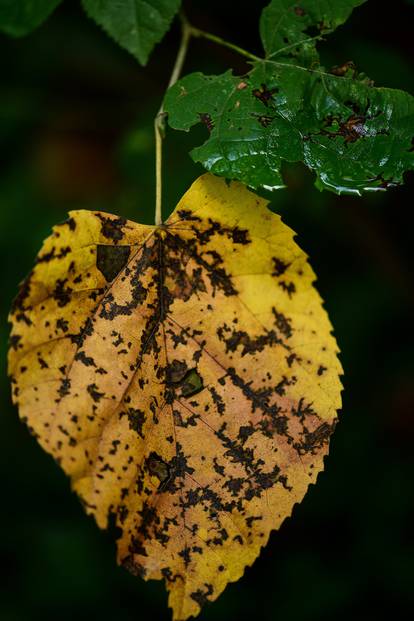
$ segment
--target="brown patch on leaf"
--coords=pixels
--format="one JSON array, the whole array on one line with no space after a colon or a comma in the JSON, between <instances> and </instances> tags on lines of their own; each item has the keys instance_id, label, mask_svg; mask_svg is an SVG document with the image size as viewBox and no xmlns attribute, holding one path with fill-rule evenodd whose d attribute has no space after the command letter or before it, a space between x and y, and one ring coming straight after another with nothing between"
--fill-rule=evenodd
<instances>
[{"instance_id":1,"label":"brown patch on leaf","mask_svg":"<svg viewBox=\"0 0 414 621\"><path fill-rule=\"evenodd\" d=\"M302 17L306 15L306 11L301 7L298 5L294 7L294 11L297 16Z\"/></svg>"},{"instance_id":2,"label":"brown patch on leaf","mask_svg":"<svg viewBox=\"0 0 414 621\"><path fill-rule=\"evenodd\" d=\"M278 92L279 89L276 87L270 89L263 83L259 88L253 89L252 93L254 97L263 103L267 108L273 101L273 95Z\"/></svg>"},{"instance_id":3,"label":"brown patch on leaf","mask_svg":"<svg viewBox=\"0 0 414 621\"><path fill-rule=\"evenodd\" d=\"M331 74L336 76L341 77L345 76L349 71L352 71L354 76L355 76L356 72L356 67L354 62L352 61L347 61L341 65L335 66L332 67L330 71Z\"/></svg>"}]
</instances>

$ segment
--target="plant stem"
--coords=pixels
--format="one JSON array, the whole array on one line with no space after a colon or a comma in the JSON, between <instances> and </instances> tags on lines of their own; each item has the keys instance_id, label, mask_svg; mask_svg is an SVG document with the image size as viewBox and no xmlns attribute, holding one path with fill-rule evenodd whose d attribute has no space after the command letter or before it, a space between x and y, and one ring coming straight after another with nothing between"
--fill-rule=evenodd
<instances>
[{"instance_id":1,"label":"plant stem","mask_svg":"<svg viewBox=\"0 0 414 621\"><path fill-rule=\"evenodd\" d=\"M155 191L155 225L158 226L162 223L162 142L163 138L161 132L160 119L159 112L154 121L155 145L155 150L156 154L155 159L155 174L156 178Z\"/></svg>"},{"instance_id":2,"label":"plant stem","mask_svg":"<svg viewBox=\"0 0 414 621\"><path fill-rule=\"evenodd\" d=\"M251 60L256 61L262 60L261 58L242 48L230 42L225 40L218 36L208 32L202 30L195 27L191 25L188 25L191 35L196 38L204 38L224 47L226 47Z\"/></svg>"},{"instance_id":3,"label":"plant stem","mask_svg":"<svg viewBox=\"0 0 414 621\"><path fill-rule=\"evenodd\" d=\"M162 225L162 146L165 135L166 115L162 104L154 120L155 146L156 155L155 160L156 191L155 206L155 226ZM177 55L167 88L169 88L177 82L181 73L185 60L188 49L189 41L191 37L191 28L186 19L182 18L182 30L180 46Z\"/></svg>"},{"instance_id":4,"label":"plant stem","mask_svg":"<svg viewBox=\"0 0 414 621\"><path fill-rule=\"evenodd\" d=\"M179 78L183 67L188 49L189 42L191 37L198 38L203 38L230 49L243 56L253 61L261 61L263 59L232 43L225 40L220 37L197 28L189 23L184 13L180 13L182 30L180 46L177 55L167 88L169 88L175 84ZM166 114L162 104L154 120L155 148L156 153L155 158L155 174L156 180L155 195L155 225L159 226L163 224L162 217L162 148L166 127Z\"/></svg>"}]
</instances>

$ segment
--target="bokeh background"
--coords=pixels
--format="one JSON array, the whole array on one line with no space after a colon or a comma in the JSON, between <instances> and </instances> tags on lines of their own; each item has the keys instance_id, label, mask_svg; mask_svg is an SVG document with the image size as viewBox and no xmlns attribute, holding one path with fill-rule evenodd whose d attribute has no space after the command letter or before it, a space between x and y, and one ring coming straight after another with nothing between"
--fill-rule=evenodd
<instances>
[{"instance_id":1,"label":"bokeh background","mask_svg":"<svg viewBox=\"0 0 414 621\"><path fill-rule=\"evenodd\" d=\"M91 518L86 518L64 475L29 435L10 402L6 371L7 313L18 283L30 269L43 238L73 208L102 209L145 222L152 222L154 197L152 119L158 109L177 47L179 32L175 25L143 69L82 14L77 2L67 0L39 30L19 41L0 36L0 284L1 388L0 441L1 504L0 519L0 621L102 620L127 621L170 619L163 584L137 579L115 565L115 546L110 535L98 531ZM407 174L406 186L360 199L334 196L314 190L312 176L300 165L285 168L288 189L272 195L272 206L298 234L298 244L308 252L340 346L345 370L343 410L324 473L292 516L272 538L253 567L200 615L200 621L264 620L303 621L344 620L381 617L396 619L414 618L414 452L413 228L409 223L413 204L414 177ZM370 0L322 48L324 62L328 67L351 59L379 84L414 91L412 56L414 4L397 0L385 8ZM260 54L260 44L256 25L265 1L234 3L214 0L187 2L188 13L194 23ZM205 136L205 127L186 134L170 131L165 146L165 212L172 210L178 198L202 170L189 159L188 150ZM247 67L237 55L204 41L193 41L185 71L222 72L230 65L241 74Z\"/></svg>"}]
</instances>

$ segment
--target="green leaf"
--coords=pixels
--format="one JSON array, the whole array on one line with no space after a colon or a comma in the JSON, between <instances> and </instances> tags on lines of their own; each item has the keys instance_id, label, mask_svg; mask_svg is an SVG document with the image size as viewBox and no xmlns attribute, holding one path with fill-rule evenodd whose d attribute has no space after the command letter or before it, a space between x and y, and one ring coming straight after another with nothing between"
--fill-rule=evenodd
<instances>
[{"instance_id":1,"label":"green leaf","mask_svg":"<svg viewBox=\"0 0 414 621\"><path fill-rule=\"evenodd\" d=\"M145 65L153 48L163 37L169 28L172 20L180 6L182 0L82 0L85 11L92 18L121 46L130 52L141 64Z\"/></svg>"},{"instance_id":2,"label":"green leaf","mask_svg":"<svg viewBox=\"0 0 414 621\"><path fill-rule=\"evenodd\" d=\"M41 24L53 11L60 4L61 0L0 0L0 30L12 36L22 36L27 34Z\"/></svg>"},{"instance_id":3,"label":"green leaf","mask_svg":"<svg viewBox=\"0 0 414 621\"><path fill-rule=\"evenodd\" d=\"M284 17L270 27L271 12L282 5L276 0L266 9L262 22L262 34L267 52L275 49L279 55L254 62L252 70L240 78L229 71L216 77L195 73L181 79L166 94L164 106L171 127L187 131L196 123L204 123L210 135L202 145L192 150L192 158L213 173L233 179L237 179L254 188L276 189L283 187L282 162L302 162L316 173L316 187L340 193L359 194L363 191L380 190L402 182L404 171L414 168L414 98L403 91L375 87L363 74L358 74L352 62L327 71L320 65L313 42L303 40L303 29L293 29L294 16L301 17L312 14L312 20L323 18L331 29L343 21L355 5L362 2L339 0L332 3L313 0L294 3L286 0ZM278 48L279 30L283 41L287 27L299 40L298 47ZM308 13L297 16L297 11L287 20L286 11L301 6ZM271 43L268 34L277 30Z\"/></svg>"},{"instance_id":4,"label":"green leaf","mask_svg":"<svg viewBox=\"0 0 414 621\"><path fill-rule=\"evenodd\" d=\"M313 56L317 58L315 46L316 40L322 36L331 32L347 20L354 8L364 3L367 0L317 0L274 0L263 10L260 22L260 32L267 58L272 57L285 51L293 49L299 44L301 45L299 52L303 60L311 61Z\"/></svg>"},{"instance_id":5,"label":"green leaf","mask_svg":"<svg viewBox=\"0 0 414 621\"><path fill-rule=\"evenodd\" d=\"M187 76L168 91L165 101L165 108L169 116L169 124L174 128L188 131L195 123L203 122L211 134L205 143L191 152L193 159L215 174L242 181L250 186L276 189L283 186L281 171L282 160L293 162L303 162L316 173L318 186L340 193L360 194L364 190L380 189L401 182L405 170L414 167L414 153L411 145L414 131L414 98L402 91L375 87L352 78L335 76L318 70L310 71L288 64L269 61L256 63L254 68L247 76L237 77L229 71L219 76L208 76L198 73Z\"/></svg>"}]
</instances>

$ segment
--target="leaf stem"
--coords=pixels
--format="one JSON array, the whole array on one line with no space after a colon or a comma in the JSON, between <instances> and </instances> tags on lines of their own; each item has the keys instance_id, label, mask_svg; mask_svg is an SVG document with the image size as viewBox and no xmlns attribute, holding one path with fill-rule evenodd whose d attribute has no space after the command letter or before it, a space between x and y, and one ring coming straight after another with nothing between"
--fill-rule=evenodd
<instances>
[{"instance_id":1,"label":"leaf stem","mask_svg":"<svg viewBox=\"0 0 414 621\"><path fill-rule=\"evenodd\" d=\"M198 38L203 38L207 40L211 41L217 44L230 49L247 58L253 61L259 61L263 59L246 50L216 35L202 30L196 27L189 25L190 32L193 37Z\"/></svg>"},{"instance_id":2,"label":"leaf stem","mask_svg":"<svg viewBox=\"0 0 414 621\"><path fill-rule=\"evenodd\" d=\"M165 136L166 122L166 114L162 104L154 120L155 146L155 170L156 184L155 191L156 195L155 200L155 226L162 225L162 150L163 140ZM180 45L168 84L167 89L174 85L179 78L183 67L188 49L189 42L192 33L191 28L186 19L182 17L181 21L182 27Z\"/></svg>"}]
</instances>

